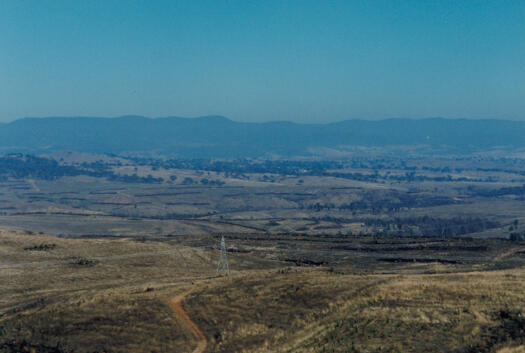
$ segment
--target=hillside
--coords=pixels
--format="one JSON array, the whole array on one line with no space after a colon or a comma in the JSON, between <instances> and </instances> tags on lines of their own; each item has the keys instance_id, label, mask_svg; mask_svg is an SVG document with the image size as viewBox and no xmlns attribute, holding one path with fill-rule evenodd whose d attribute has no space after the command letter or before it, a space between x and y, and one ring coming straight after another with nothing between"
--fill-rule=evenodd
<instances>
[{"instance_id":1,"label":"hillside","mask_svg":"<svg viewBox=\"0 0 525 353\"><path fill-rule=\"evenodd\" d=\"M486 120L446 119L438 118L417 120L405 119L391 119L379 121L351 120L325 124L300 124L289 122L277 122L255 123L236 122L223 117L213 116L194 118L166 117L154 119L136 116L125 116L118 118L25 118L0 126L0 152L14 152L37 153L61 150L69 150L82 152L174 156L182 158L233 158L271 156L302 156L330 152L347 152L358 146L370 147L417 146L430 149L458 153L489 150L494 148L517 149L525 147L525 122L497 120Z\"/></svg>"}]
</instances>

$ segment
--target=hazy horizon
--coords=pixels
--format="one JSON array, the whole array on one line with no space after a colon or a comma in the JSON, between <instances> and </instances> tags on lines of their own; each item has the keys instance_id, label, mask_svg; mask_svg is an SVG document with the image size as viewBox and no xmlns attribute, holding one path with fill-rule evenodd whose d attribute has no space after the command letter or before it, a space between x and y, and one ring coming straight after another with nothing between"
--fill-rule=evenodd
<instances>
[{"instance_id":1,"label":"hazy horizon","mask_svg":"<svg viewBox=\"0 0 525 353\"><path fill-rule=\"evenodd\" d=\"M506 121L525 122L525 119L508 119L495 117L479 118L430 116L426 117L390 117L373 119L357 118L353 118L338 120L306 121L295 121L283 119L275 120L266 120L254 121L233 119L233 118L223 115L218 114L191 116L183 116L174 114L163 116L148 116L136 114L122 114L124 115L112 116L90 116L84 115L60 116L56 115L44 116L26 116L11 120L4 121L0 121L0 124L7 124L12 123L18 120L27 119L114 119L134 117L149 119L159 119L174 118L189 119L212 118L223 118L236 123L261 123L288 122L298 124L313 124L330 124L348 121L358 120L367 121L376 121L378 122L392 120L430 120L434 119L453 120L493 121Z\"/></svg>"},{"instance_id":2,"label":"hazy horizon","mask_svg":"<svg viewBox=\"0 0 525 353\"><path fill-rule=\"evenodd\" d=\"M47 0L36 2L2 1L0 5L0 123L29 116L121 116L130 113L147 116L183 116L224 115L236 121L289 121L311 123L331 122L352 119L378 120L395 117L423 118L433 116L525 120L525 44L520 35L525 32L525 2L448 2L408 1L401 4L387 1L373 2L234 2L180 1L128 2L119 1L65 2Z\"/></svg>"},{"instance_id":3,"label":"hazy horizon","mask_svg":"<svg viewBox=\"0 0 525 353\"><path fill-rule=\"evenodd\" d=\"M348 352L525 353L525 1L419 0L0 0L0 353L181 352L203 353L220 352Z\"/></svg>"}]
</instances>

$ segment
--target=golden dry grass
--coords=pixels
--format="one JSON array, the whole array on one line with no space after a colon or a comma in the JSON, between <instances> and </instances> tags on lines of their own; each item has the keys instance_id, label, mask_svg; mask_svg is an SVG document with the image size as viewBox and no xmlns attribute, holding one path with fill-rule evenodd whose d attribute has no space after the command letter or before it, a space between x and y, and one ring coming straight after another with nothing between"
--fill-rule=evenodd
<instances>
[{"instance_id":1,"label":"golden dry grass","mask_svg":"<svg viewBox=\"0 0 525 353\"><path fill-rule=\"evenodd\" d=\"M203 250L151 242L139 242L128 240L105 240L65 239L22 232L0 231L0 240L0 302L1 324L8 330L5 336L26 338L36 342L54 345L59 341L78 352L91 352L103 349L116 352L162 352L177 349L183 353L193 338L184 326L180 324L167 305L168 298L192 286L192 281L204 280L214 275L215 265L214 253ZM23 249L42 244L55 244L54 249L42 251ZM78 259L86 259L95 262L84 265L78 264Z\"/></svg>"},{"instance_id":2,"label":"golden dry grass","mask_svg":"<svg viewBox=\"0 0 525 353\"><path fill-rule=\"evenodd\" d=\"M452 352L459 348L466 352L494 352L507 353L524 351L521 324L525 324L517 313L525 310L525 269L519 268L496 271L430 274L412 274L409 268L398 274L343 274L320 268L276 268L280 264L240 254L231 254L232 276L215 278L216 251L155 242L140 242L129 240L67 239L4 230L0 232L0 324L5 330L5 338L18 337L53 346L59 341L78 352L192 352L196 338L176 317L168 306L169 299L191 288L195 289L184 305L192 319L201 327L208 339L208 352ZM53 248L45 250L23 250L43 244L56 244ZM429 263L427 273L435 271L435 265ZM95 260L80 265L78 259Z\"/></svg>"},{"instance_id":3,"label":"golden dry grass","mask_svg":"<svg viewBox=\"0 0 525 353\"><path fill-rule=\"evenodd\" d=\"M322 271L310 270L292 271L288 274L270 273L240 277L222 285L204 290L189 300L189 306L198 321L215 339L211 340L212 351L225 352L450 352L463 347L479 347L479 351L495 351L506 346L515 346L519 340L498 338L492 330L502 323L497 314L501 311L523 311L525 307L523 298L525 271L521 269L503 271L463 273L439 275L370 275L364 276L328 274Z\"/></svg>"}]
</instances>

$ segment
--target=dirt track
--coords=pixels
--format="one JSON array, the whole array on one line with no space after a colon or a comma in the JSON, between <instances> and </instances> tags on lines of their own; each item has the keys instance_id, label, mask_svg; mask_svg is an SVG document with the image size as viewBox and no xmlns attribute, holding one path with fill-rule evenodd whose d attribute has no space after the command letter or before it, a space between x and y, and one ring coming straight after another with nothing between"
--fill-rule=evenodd
<instances>
[{"instance_id":1,"label":"dirt track","mask_svg":"<svg viewBox=\"0 0 525 353\"><path fill-rule=\"evenodd\" d=\"M197 340L197 347L191 353L203 353L207 346L207 341L205 336L202 331L194 321L192 321L182 304L182 302L186 296L190 294L193 290L189 290L171 299L169 304L171 308L175 313L193 333Z\"/></svg>"}]
</instances>

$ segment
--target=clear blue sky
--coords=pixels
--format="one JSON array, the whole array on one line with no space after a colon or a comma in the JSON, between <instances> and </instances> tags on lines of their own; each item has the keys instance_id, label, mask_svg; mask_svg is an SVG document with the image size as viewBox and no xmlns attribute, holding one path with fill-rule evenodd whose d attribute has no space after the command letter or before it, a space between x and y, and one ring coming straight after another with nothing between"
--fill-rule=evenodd
<instances>
[{"instance_id":1,"label":"clear blue sky","mask_svg":"<svg viewBox=\"0 0 525 353\"><path fill-rule=\"evenodd\" d=\"M394 117L448 117L525 119L525 1L391 1L308 1L197 1L115 1L107 0L93 1L1 0L0 5L0 121L8 121L27 116L116 116L130 114L153 116L195 116L217 114L241 121L286 120L308 122L325 122L356 118L375 119Z\"/></svg>"}]
</instances>

